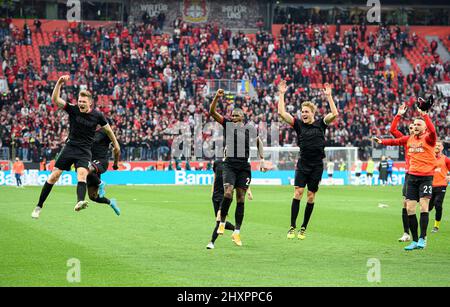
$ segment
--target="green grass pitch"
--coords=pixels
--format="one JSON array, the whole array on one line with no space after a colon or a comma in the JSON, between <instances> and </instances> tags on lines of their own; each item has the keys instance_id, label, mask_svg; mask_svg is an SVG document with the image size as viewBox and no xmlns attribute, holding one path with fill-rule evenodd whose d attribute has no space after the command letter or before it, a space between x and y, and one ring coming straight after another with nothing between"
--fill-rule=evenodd
<instances>
[{"instance_id":1,"label":"green grass pitch","mask_svg":"<svg viewBox=\"0 0 450 307\"><path fill-rule=\"evenodd\" d=\"M425 250L408 252L403 251L404 244L396 241L402 235L401 218L401 187L321 187L305 240L286 240L290 217L290 207L293 189L287 186L253 186L254 200L246 203L244 224L241 231L244 247L237 247L232 243L229 230L217 240L215 250L206 250L214 224L214 219L209 186L107 186L107 196L117 198L123 214L118 218L107 206L90 202L88 209L78 213L73 211L75 203L75 187L61 187L55 186L38 221L30 217L40 192L40 187L28 187L21 189L1 186L0 219L0 286L266 286L450 286L450 245L449 200L444 205L444 215L440 233L429 233L434 222L434 211L430 216L428 246ZM73 257L80 260L81 283L69 283L66 278L69 267L66 262ZM368 282L367 276L371 267L367 261L372 258L379 259L381 281L377 283ZM302 201L298 224L302 222L305 201ZM234 222L234 202L229 219ZM387 204L388 208L378 208L379 203Z\"/></svg>"}]
</instances>

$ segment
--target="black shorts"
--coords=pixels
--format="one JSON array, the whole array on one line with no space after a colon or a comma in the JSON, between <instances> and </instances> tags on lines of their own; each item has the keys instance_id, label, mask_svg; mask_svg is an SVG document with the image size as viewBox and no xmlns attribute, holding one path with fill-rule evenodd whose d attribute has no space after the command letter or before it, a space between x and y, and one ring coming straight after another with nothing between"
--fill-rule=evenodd
<instances>
[{"instance_id":1,"label":"black shorts","mask_svg":"<svg viewBox=\"0 0 450 307\"><path fill-rule=\"evenodd\" d=\"M55 163L55 167L61 170L70 171L72 165L75 165L76 169L80 167L84 168L89 169L89 164L91 160L92 155L90 149L69 145L71 144L66 144L60 153Z\"/></svg>"},{"instance_id":2,"label":"black shorts","mask_svg":"<svg viewBox=\"0 0 450 307\"><path fill-rule=\"evenodd\" d=\"M295 173L295 180L294 184L296 187L305 188L307 185L308 191L314 192L314 193L318 191L318 187L320 182L322 178L323 170L323 164L311 165L302 164L301 162L297 162L297 167Z\"/></svg>"},{"instance_id":3,"label":"black shorts","mask_svg":"<svg viewBox=\"0 0 450 307\"><path fill-rule=\"evenodd\" d=\"M357 177L360 177L361 175L361 173L359 172L357 173L355 173L356 178Z\"/></svg>"},{"instance_id":4,"label":"black shorts","mask_svg":"<svg viewBox=\"0 0 450 307\"><path fill-rule=\"evenodd\" d=\"M430 201L429 206L430 210L431 210L435 207L442 207L444 200L446 192L446 188L448 187L433 187L432 190L432 197Z\"/></svg>"},{"instance_id":5,"label":"black shorts","mask_svg":"<svg viewBox=\"0 0 450 307\"><path fill-rule=\"evenodd\" d=\"M328 177L331 178L333 177L333 174L328 173Z\"/></svg>"},{"instance_id":6,"label":"black shorts","mask_svg":"<svg viewBox=\"0 0 450 307\"><path fill-rule=\"evenodd\" d=\"M432 198L432 186L433 176L417 176L410 174L408 177L408 181L406 191L406 199L409 200L419 201L421 197L422 198Z\"/></svg>"},{"instance_id":7,"label":"black shorts","mask_svg":"<svg viewBox=\"0 0 450 307\"><path fill-rule=\"evenodd\" d=\"M95 160L91 162L90 161L90 166L92 166L95 170L95 172L90 172L87 177L87 186L90 187L96 187L100 184L101 180L101 174L105 173L107 170L109 165L109 161L107 159L103 159L101 160Z\"/></svg>"},{"instance_id":8,"label":"black shorts","mask_svg":"<svg viewBox=\"0 0 450 307\"><path fill-rule=\"evenodd\" d=\"M231 162L225 161L223 167L223 181L224 185L231 185L237 188L246 189L250 186L251 180L251 168L250 163Z\"/></svg>"},{"instance_id":9,"label":"black shorts","mask_svg":"<svg viewBox=\"0 0 450 307\"><path fill-rule=\"evenodd\" d=\"M90 164L95 170L98 175L100 175L106 172L108 168L109 164L109 161L107 160L95 160L90 163Z\"/></svg>"},{"instance_id":10,"label":"black shorts","mask_svg":"<svg viewBox=\"0 0 450 307\"><path fill-rule=\"evenodd\" d=\"M406 198L407 187L408 183L409 174L407 172L405 175L405 179L402 190L402 196Z\"/></svg>"}]
</instances>

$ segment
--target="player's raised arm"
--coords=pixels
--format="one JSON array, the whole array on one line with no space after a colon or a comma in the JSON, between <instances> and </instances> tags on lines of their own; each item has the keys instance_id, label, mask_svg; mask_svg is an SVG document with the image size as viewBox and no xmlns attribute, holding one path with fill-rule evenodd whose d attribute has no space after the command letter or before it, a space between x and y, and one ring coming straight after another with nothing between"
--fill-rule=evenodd
<instances>
[{"instance_id":1,"label":"player's raised arm","mask_svg":"<svg viewBox=\"0 0 450 307\"><path fill-rule=\"evenodd\" d=\"M426 124L427 130L428 130L428 134L425 139L428 144L435 147L437 139L437 135L436 130L430 118L426 112L418 108L418 111L423 118Z\"/></svg>"},{"instance_id":2,"label":"player's raised arm","mask_svg":"<svg viewBox=\"0 0 450 307\"><path fill-rule=\"evenodd\" d=\"M326 97L331 110L331 113L327 114L324 119L325 123L328 125L330 124L337 118L338 114L339 114L336 106L332 96L332 91L330 86L327 82L326 84L325 82L323 92L324 93Z\"/></svg>"},{"instance_id":3,"label":"player's raised arm","mask_svg":"<svg viewBox=\"0 0 450 307\"><path fill-rule=\"evenodd\" d=\"M399 108L399 109L396 116L395 116L393 121L391 125L390 132L395 138L400 138L404 136L404 134L398 130L398 124L402 116L406 113L407 109L407 108L406 104L402 104Z\"/></svg>"},{"instance_id":4,"label":"player's raised arm","mask_svg":"<svg viewBox=\"0 0 450 307\"><path fill-rule=\"evenodd\" d=\"M264 145L262 141L258 135L257 140L257 145L258 155L260 159L260 169L262 172L266 172L267 170L266 165L265 167L264 152Z\"/></svg>"},{"instance_id":5,"label":"player's raised arm","mask_svg":"<svg viewBox=\"0 0 450 307\"><path fill-rule=\"evenodd\" d=\"M113 150L114 160L113 169L118 169L118 163L120 159L120 146L114 133L112 130L110 125L108 124L106 124L106 125L102 127L110 139L113 145Z\"/></svg>"},{"instance_id":6,"label":"player's raised arm","mask_svg":"<svg viewBox=\"0 0 450 307\"><path fill-rule=\"evenodd\" d=\"M385 145L388 146L401 146L406 145L410 137L408 136L402 136L404 137L393 139L381 139L377 137L373 137L373 140L379 144Z\"/></svg>"},{"instance_id":7,"label":"player's raised arm","mask_svg":"<svg viewBox=\"0 0 450 307\"><path fill-rule=\"evenodd\" d=\"M292 126L294 125L294 118L290 114L286 112L284 96L287 90L286 80L282 80L278 86L279 97L278 106L278 114L282 119L283 121Z\"/></svg>"},{"instance_id":8,"label":"player's raised arm","mask_svg":"<svg viewBox=\"0 0 450 307\"><path fill-rule=\"evenodd\" d=\"M219 114L216 110L216 107L218 99L224 95L224 90L219 88L210 106L209 113L218 123L223 124L224 120L223 116Z\"/></svg>"},{"instance_id":9,"label":"player's raised arm","mask_svg":"<svg viewBox=\"0 0 450 307\"><path fill-rule=\"evenodd\" d=\"M62 85L70 79L70 76L68 75L62 75L58 80L52 93L52 102L57 105L60 109L65 107L66 103L60 96L60 92Z\"/></svg>"}]
</instances>

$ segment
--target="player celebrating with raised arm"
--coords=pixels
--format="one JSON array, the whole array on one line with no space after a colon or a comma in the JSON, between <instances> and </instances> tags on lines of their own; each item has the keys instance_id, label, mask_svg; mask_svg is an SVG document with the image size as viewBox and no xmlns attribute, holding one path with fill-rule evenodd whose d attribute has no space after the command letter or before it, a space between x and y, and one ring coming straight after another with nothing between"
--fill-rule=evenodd
<instances>
[{"instance_id":1,"label":"player celebrating with raised arm","mask_svg":"<svg viewBox=\"0 0 450 307\"><path fill-rule=\"evenodd\" d=\"M414 134L411 136L406 136L395 139L388 139L382 140L375 137L374 140L380 144L391 146L402 146L407 145L410 162L409 165L409 172L406 195L408 218L409 225L413 240L410 245L406 246L404 250L422 249L426 247L426 237L429 218L429 204L432 193L432 184L436 160L435 154L436 136L435 128L426 112L418 108L418 110L422 117L414 120ZM421 208L420 225L421 233L419 239L418 232L418 223L416 215L416 206L419 201Z\"/></svg>"},{"instance_id":2,"label":"player celebrating with raised arm","mask_svg":"<svg viewBox=\"0 0 450 307\"><path fill-rule=\"evenodd\" d=\"M408 175L409 167L409 161L408 150L407 145L404 145L405 158L406 162L405 171L406 169L405 179L402 191L403 198L402 219L403 226L404 230L404 233L401 238L398 239L399 242L407 242L411 240L409 232L409 226L407 208L406 195L408 179L409 173ZM404 104L399 107L398 112L393 121L391 125L390 132L395 138L400 138L404 136L404 134L398 130L398 125L401 118L407 111L407 106ZM409 135L413 135L414 131L414 125L412 122L408 127L409 131Z\"/></svg>"},{"instance_id":3,"label":"player celebrating with raised arm","mask_svg":"<svg viewBox=\"0 0 450 307\"><path fill-rule=\"evenodd\" d=\"M213 231L211 238L211 241L207 244L207 249L214 249L214 244L218 236L217 232L220 222L220 216L219 214L220 206L223 200L224 195L223 174L223 164L224 162L220 159L215 160L213 165L214 177L212 191L212 199L214 211L216 218L216 226ZM225 229L235 231L235 226L228 221L226 221Z\"/></svg>"},{"instance_id":4,"label":"player celebrating with raised arm","mask_svg":"<svg viewBox=\"0 0 450 307\"><path fill-rule=\"evenodd\" d=\"M111 128L102 113L92 108L92 96L89 91L83 90L79 92L77 106L66 103L60 96L61 86L70 79L70 76L64 75L58 79L52 94L52 100L54 104L68 113L70 126L69 136L55 164L55 167L42 189L37 206L32 213L33 218L39 218L41 210L45 201L50 193L54 185L59 179L64 170L69 171L73 163L77 172L77 203L73 210L78 211L88 206L85 200L87 186L86 182L89 169L89 163L92 157L91 149L97 125L101 126L114 144L114 152L120 152L120 147Z\"/></svg>"},{"instance_id":5,"label":"player celebrating with raised arm","mask_svg":"<svg viewBox=\"0 0 450 307\"><path fill-rule=\"evenodd\" d=\"M223 200L224 195L223 172L223 163L224 163L222 159L218 159L214 161L213 167L214 177L212 189L212 197L213 207L216 219L216 226L213 231L211 239L206 248L209 249L213 249L215 248L214 244L219 235L218 236L217 232L220 222L220 206ZM226 221L225 229L235 231L235 226L228 221ZM250 202L253 198L253 195L251 191L250 187L248 187L247 192L247 198Z\"/></svg>"},{"instance_id":6,"label":"player celebrating with raised arm","mask_svg":"<svg viewBox=\"0 0 450 307\"><path fill-rule=\"evenodd\" d=\"M119 217L120 213L120 209L117 205L117 201L114 199L109 199L105 197L104 183L101 179L101 175L107 171L109 163L109 148L111 141L107 134L102 129L98 129L95 134L92 149L92 162L90 165L90 172L87 177L87 185L89 198L93 201L109 205ZM114 158L113 169L117 170L120 156L120 152L114 151Z\"/></svg>"},{"instance_id":7,"label":"player celebrating with raised arm","mask_svg":"<svg viewBox=\"0 0 450 307\"><path fill-rule=\"evenodd\" d=\"M301 119L299 120L286 112L284 97L287 90L286 82L282 80L278 87L279 92L278 113L282 120L290 125L297 132L297 143L300 148L300 157L297 163L295 175L295 180L294 197L292 201L291 212L291 225L287 235L288 240L295 238L296 222L300 206L300 201L303 195L305 187L308 186L307 201L305 210L303 223L297 237L302 240L306 238L305 232L314 207L314 200L322 177L323 169L323 160L325 157L325 129L338 117L338 111L333 100L331 88L327 83L322 91L325 94L331 110L325 117L315 120L316 105L308 101L302 103L301 115Z\"/></svg>"},{"instance_id":8,"label":"player celebrating with raised arm","mask_svg":"<svg viewBox=\"0 0 450 307\"><path fill-rule=\"evenodd\" d=\"M264 163L263 143L259 137L257 137L256 128L250 125L244 123L244 114L241 109L236 108L232 111L231 120L226 119L216 111L216 106L220 97L223 97L224 91L219 88L210 106L210 114L216 121L222 125L224 129L225 151L225 156L223 168L224 196L220 208L220 222L217 232L220 236L224 233L226 224L226 219L232 200L234 189L236 189L236 194L237 204L235 214L235 229L232 235L233 242L238 246L242 246L242 242L240 236L240 230L244 216L244 205L246 193L251 181L251 166L249 162L250 154L250 144L252 138L256 138L257 147L260 160L260 168L264 173L266 170Z\"/></svg>"},{"instance_id":9,"label":"player celebrating with raised arm","mask_svg":"<svg viewBox=\"0 0 450 307\"><path fill-rule=\"evenodd\" d=\"M449 158L442 154L443 149L443 145L441 141L437 141L435 149L436 157L436 167L432 185L432 197L430 201L429 208L429 212L435 207L435 222L431 233L435 233L439 231L442 216L443 208L443 204L446 192L447 185L450 181L450 158Z\"/></svg>"}]
</instances>

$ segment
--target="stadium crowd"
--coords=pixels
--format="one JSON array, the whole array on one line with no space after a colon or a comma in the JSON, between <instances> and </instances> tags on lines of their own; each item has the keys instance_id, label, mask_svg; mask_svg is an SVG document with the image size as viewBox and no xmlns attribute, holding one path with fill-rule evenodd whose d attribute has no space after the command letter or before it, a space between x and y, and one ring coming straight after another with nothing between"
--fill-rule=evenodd
<instances>
[{"instance_id":1,"label":"stadium crowd","mask_svg":"<svg viewBox=\"0 0 450 307\"><path fill-rule=\"evenodd\" d=\"M170 149L178 122L185 123L194 129L194 115L199 114L208 123L209 99L204 97L204 86L209 79L249 80L256 92L256 96L237 97L219 106L221 112L227 113L231 105L239 106L246 112L248 119L258 125L278 120L276 112L278 83L282 79L288 80L290 86L285 98L289 113L299 113L301 101L312 100L322 113L327 106L320 89L322 83L327 82L333 85L335 98L341 117L333 128L327 131L327 146L355 146L360 148L360 159L367 160L372 145L371 136L389 135L390 122L403 102L412 104L417 96L433 93L437 99L432 112L433 119L440 137L450 143L450 116L448 100L433 91L433 83L450 80L450 62L443 63L438 56L424 67L416 66L411 74L403 77L394 63L407 49L416 48L417 36L406 28L381 25L376 32L368 32L366 25L354 26L349 32L338 29L333 34L327 25L299 24L286 24L281 28L279 38L261 30L252 37L240 32L234 33L217 25L193 26L178 19L171 25L170 34L162 34L165 18L160 18L155 22L151 22L95 28L83 23L73 27L66 33L56 30L50 47L41 47L41 69L31 60L20 67L16 56L18 45L31 45L35 35L42 35L42 30L27 26L20 30L7 19L0 20L0 32L2 71L10 91L0 96L0 154L6 155L14 145L17 156L26 161L52 160L59 151L68 132L67 117L53 106L50 96L55 82L47 79L55 70L69 72L72 82L63 88L62 97L74 103L81 84L93 92L99 107L110 119L122 148L122 160L171 160ZM293 130L283 124L279 142L282 147L295 144ZM198 142L211 140L212 135L200 135ZM399 127L405 132L408 120ZM420 52L432 53L430 48Z\"/></svg>"}]
</instances>

